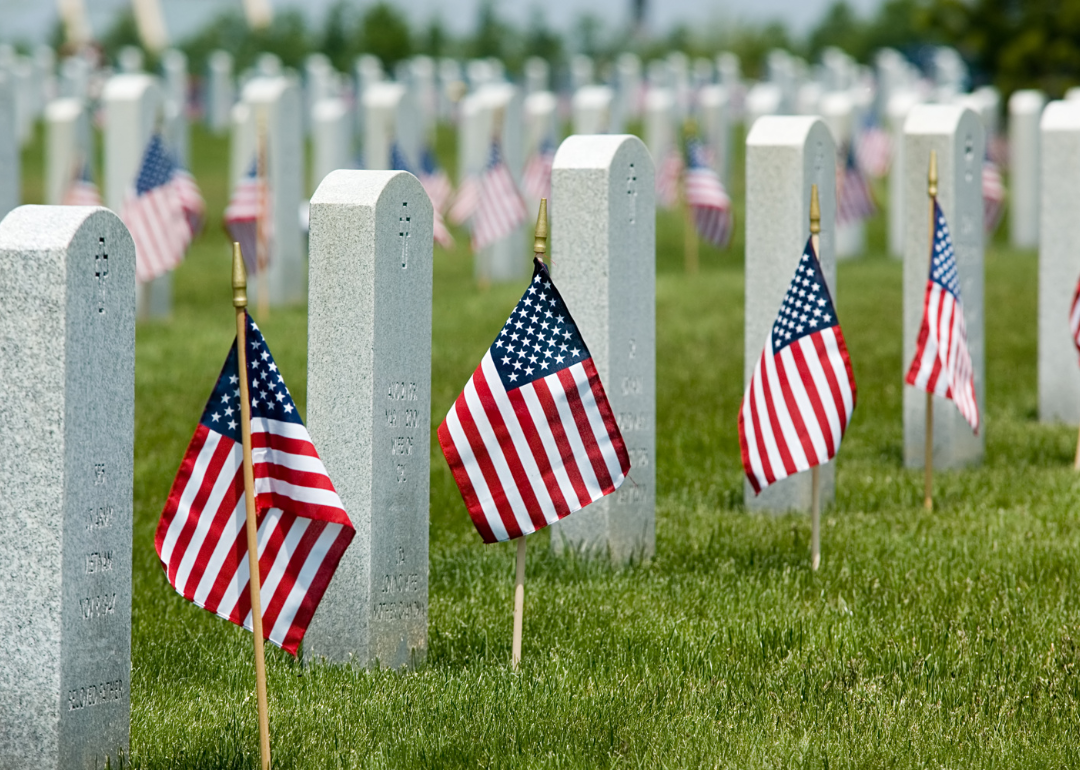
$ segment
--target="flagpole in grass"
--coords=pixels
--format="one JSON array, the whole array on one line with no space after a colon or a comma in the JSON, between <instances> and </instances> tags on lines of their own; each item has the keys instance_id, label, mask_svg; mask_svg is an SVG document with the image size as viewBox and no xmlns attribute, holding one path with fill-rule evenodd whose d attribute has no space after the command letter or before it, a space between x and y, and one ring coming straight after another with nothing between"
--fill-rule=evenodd
<instances>
[{"instance_id":1,"label":"flagpole in grass","mask_svg":"<svg viewBox=\"0 0 1080 770\"><path fill-rule=\"evenodd\" d=\"M517 540L515 581L512 648L512 668L517 671L520 663L521 655L523 624L525 567L526 563L526 535L522 534ZM546 241L548 233L547 198L541 198L539 208L537 221L534 233L534 258L543 261L546 250Z\"/></svg>"},{"instance_id":2,"label":"flagpole in grass","mask_svg":"<svg viewBox=\"0 0 1080 770\"><path fill-rule=\"evenodd\" d=\"M698 273L699 263L699 243L693 211L687 199L686 190L687 166L684 162L680 182L679 197L684 213L684 258L685 272L692 275ZM696 131L696 123L692 120L686 124L685 131L686 136Z\"/></svg>"},{"instance_id":3,"label":"flagpole in grass","mask_svg":"<svg viewBox=\"0 0 1080 770\"><path fill-rule=\"evenodd\" d=\"M929 512L933 507L932 489L933 470L933 394L928 389L926 396L924 467L924 507ZM929 239L930 243L929 254L929 264L932 271L934 248L935 224L935 213L938 177L936 151L932 149L930 153L928 177L929 212ZM1080 447L1078 447L1078 459L1080 459Z\"/></svg>"},{"instance_id":4,"label":"flagpole in grass","mask_svg":"<svg viewBox=\"0 0 1080 770\"><path fill-rule=\"evenodd\" d=\"M251 431L251 407L246 356L247 277L239 243L234 243L232 273L233 303L236 313L237 353L241 414L241 425L246 516L246 528L249 564L249 584L254 642L261 769L270 770L270 750L267 695L260 589L261 581L258 557L257 529Z\"/></svg>"},{"instance_id":5,"label":"flagpole in grass","mask_svg":"<svg viewBox=\"0 0 1080 770\"><path fill-rule=\"evenodd\" d=\"M812 498L811 513L811 566L814 571L818 570L820 563L820 482L819 465L815 464L811 469L811 494ZM816 259L820 254L820 242L821 220L819 196L817 184L813 184L811 188L810 215L810 225L811 241Z\"/></svg>"},{"instance_id":6,"label":"flagpole in grass","mask_svg":"<svg viewBox=\"0 0 1080 770\"><path fill-rule=\"evenodd\" d=\"M258 272L257 277L259 284L257 315L262 323L268 319L270 310L268 272L269 256L267 252L269 244L267 219L270 207L267 171L267 142L266 115L260 112L257 123L257 165L258 193L261 198L256 223L256 265Z\"/></svg>"}]
</instances>

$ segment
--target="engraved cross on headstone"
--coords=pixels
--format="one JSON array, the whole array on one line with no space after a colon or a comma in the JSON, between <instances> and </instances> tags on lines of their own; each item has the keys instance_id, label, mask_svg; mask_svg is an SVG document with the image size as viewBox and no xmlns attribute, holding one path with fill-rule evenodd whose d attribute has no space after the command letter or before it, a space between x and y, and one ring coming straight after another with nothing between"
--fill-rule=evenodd
<instances>
[{"instance_id":1,"label":"engraved cross on headstone","mask_svg":"<svg viewBox=\"0 0 1080 770\"><path fill-rule=\"evenodd\" d=\"M627 193L629 197L630 207L630 216L629 221L631 225L636 224L637 190L637 179L635 165L630 162L627 180Z\"/></svg>"},{"instance_id":2,"label":"engraved cross on headstone","mask_svg":"<svg viewBox=\"0 0 1080 770\"><path fill-rule=\"evenodd\" d=\"M410 226L411 218L408 214L407 206L407 202L402 202L403 211L399 219L399 235L402 239L401 268L406 269L407 267L409 238L410 238Z\"/></svg>"},{"instance_id":3,"label":"engraved cross on headstone","mask_svg":"<svg viewBox=\"0 0 1080 770\"><path fill-rule=\"evenodd\" d=\"M108 277L108 255L105 249L104 237L100 237L98 250L95 256L95 265L94 276L97 282L98 292L98 313L105 313L105 281Z\"/></svg>"}]
</instances>

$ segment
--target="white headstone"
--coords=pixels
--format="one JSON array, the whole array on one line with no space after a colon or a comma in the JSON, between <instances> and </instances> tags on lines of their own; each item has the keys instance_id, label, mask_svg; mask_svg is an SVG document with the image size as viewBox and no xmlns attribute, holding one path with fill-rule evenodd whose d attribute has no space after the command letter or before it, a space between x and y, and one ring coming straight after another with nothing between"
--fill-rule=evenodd
<instances>
[{"instance_id":1,"label":"white headstone","mask_svg":"<svg viewBox=\"0 0 1080 770\"><path fill-rule=\"evenodd\" d=\"M570 66L570 82L572 91L576 91L582 88L593 84L595 75L595 66L591 57L581 54L577 54L571 57Z\"/></svg>"},{"instance_id":2,"label":"white headstone","mask_svg":"<svg viewBox=\"0 0 1080 770\"><path fill-rule=\"evenodd\" d=\"M405 150L401 134L411 116L404 85L394 82L377 82L368 86L364 93L362 105L364 116L364 141L363 158L365 168L373 170L388 170L392 168L391 162L392 146L396 141ZM415 162L416 157L413 153L405 152L411 162Z\"/></svg>"},{"instance_id":3,"label":"white headstone","mask_svg":"<svg viewBox=\"0 0 1080 770\"><path fill-rule=\"evenodd\" d=\"M0 383L6 404L0 412L0 439L5 451L0 467L0 525L13 535L0 541L0 562L7 565L0 578L0 630L7 644L0 666L0 767L70 770L120 766L127 755L130 719L133 444L134 435L135 257L132 238L115 214L100 208L22 206L0 222Z\"/></svg>"},{"instance_id":4,"label":"white headstone","mask_svg":"<svg viewBox=\"0 0 1080 770\"><path fill-rule=\"evenodd\" d=\"M189 127L187 115L188 91L187 57L183 52L171 48L162 54L162 63L164 102L164 133L168 146L180 163L186 168L190 166L189 136Z\"/></svg>"},{"instance_id":5,"label":"white headstone","mask_svg":"<svg viewBox=\"0 0 1080 770\"><path fill-rule=\"evenodd\" d=\"M324 99L313 107L312 145L313 153L311 188L316 189L325 177L335 170L352 168L352 145L351 118L347 105L342 99Z\"/></svg>"},{"instance_id":6,"label":"white headstone","mask_svg":"<svg viewBox=\"0 0 1080 770\"><path fill-rule=\"evenodd\" d=\"M616 101L613 107L613 125L621 127L640 116L642 111L642 66L640 58L631 52L621 53L616 62Z\"/></svg>"},{"instance_id":7,"label":"white headstone","mask_svg":"<svg viewBox=\"0 0 1080 770\"><path fill-rule=\"evenodd\" d=\"M632 135L570 136L560 147L553 166L551 226L552 275L588 346L632 461L629 476L618 491L559 522L552 530L552 543L557 552L565 547L609 554L615 561L651 557L655 549L656 380L655 347L655 187L653 163L643 143Z\"/></svg>"},{"instance_id":8,"label":"white headstone","mask_svg":"<svg viewBox=\"0 0 1080 770\"><path fill-rule=\"evenodd\" d=\"M821 115L832 134L839 154L837 164L845 163L849 145L853 141L856 118L855 107L850 91L838 91L825 94L820 103ZM836 257L841 260L861 256L866 251L866 230L864 221L860 219L836 225Z\"/></svg>"},{"instance_id":9,"label":"white headstone","mask_svg":"<svg viewBox=\"0 0 1080 770\"><path fill-rule=\"evenodd\" d=\"M498 135L504 160L515 180L519 180L523 165L522 124L523 100L519 89L509 83L491 83L464 98L461 109L461 128L459 132L459 181L482 172L490 158L492 140L496 132L497 121L501 121L501 130ZM524 229L520 227L503 239L475 254L474 273L480 283L510 281L525 277L530 266L529 255L525 248Z\"/></svg>"},{"instance_id":10,"label":"white headstone","mask_svg":"<svg viewBox=\"0 0 1080 770\"><path fill-rule=\"evenodd\" d=\"M921 322L929 272L931 225L927 180L930 151L936 150L938 169L938 200L948 224L955 253L967 332L967 342L972 361L977 402L985 424L985 368L982 168L985 152L983 125L975 112L963 106L918 104L909 113L904 130L904 207L906 214L904 261L903 373L914 357ZM976 436L951 401L934 397L933 464L935 468L955 468L981 462L985 445L985 427ZM926 392L904 386L904 457L906 467L924 467L925 450Z\"/></svg>"},{"instance_id":11,"label":"white headstone","mask_svg":"<svg viewBox=\"0 0 1080 770\"><path fill-rule=\"evenodd\" d=\"M557 98L551 91L540 91L528 95L524 101L524 127L525 131L524 156L529 157L549 141L553 147L558 143L559 133L558 104Z\"/></svg>"},{"instance_id":12,"label":"white headstone","mask_svg":"<svg viewBox=\"0 0 1080 770\"><path fill-rule=\"evenodd\" d=\"M391 171L335 171L325 178L311 200L307 414L310 433L357 533L343 557L304 638L304 658L397 668L421 661L427 648L433 210L427 194L414 175Z\"/></svg>"},{"instance_id":13,"label":"white headstone","mask_svg":"<svg viewBox=\"0 0 1080 770\"><path fill-rule=\"evenodd\" d=\"M906 183L904 173L904 150L903 131L908 114L921 100L915 91L902 91L891 98L887 106L887 117L892 155L890 162L888 182L889 193L887 210L888 230L888 249L891 257L903 258L906 222L904 214L904 188Z\"/></svg>"},{"instance_id":14,"label":"white headstone","mask_svg":"<svg viewBox=\"0 0 1080 770\"><path fill-rule=\"evenodd\" d=\"M438 93L439 115L440 120L454 122L457 103L466 90L460 63L453 59L440 59L438 66Z\"/></svg>"},{"instance_id":15,"label":"white headstone","mask_svg":"<svg viewBox=\"0 0 1080 770\"><path fill-rule=\"evenodd\" d=\"M726 86L716 85L707 85L700 89L698 96L698 104L703 132L714 157L714 167L725 186L730 186L731 148L731 120L729 94Z\"/></svg>"},{"instance_id":16,"label":"white headstone","mask_svg":"<svg viewBox=\"0 0 1080 770\"><path fill-rule=\"evenodd\" d=\"M264 127L266 139L266 164L274 226L270 246L269 266L267 272L268 301L271 307L301 302L305 295L304 255L299 215L303 187L304 149L302 132L300 92L295 81L282 77L258 77L246 83L242 93L242 101L249 111L245 129L249 134L248 145L253 150L244 161L244 171L249 167L257 147L257 137L260 125ZM256 306L262 281L251 280L249 284L249 300Z\"/></svg>"},{"instance_id":17,"label":"white headstone","mask_svg":"<svg viewBox=\"0 0 1080 770\"><path fill-rule=\"evenodd\" d=\"M835 218L836 147L832 135L822 119L809 116L763 116L754 123L746 141L746 207L744 385L750 380L809 237L811 186L818 185L821 214L819 261L832 296L836 301ZM748 509L774 512L811 510L811 473L799 473L771 485L756 496L748 482L744 482L744 496ZM835 462L820 467L820 498L823 508L835 498Z\"/></svg>"},{"instance_id":18,"label":"white headstone","mask_svg":"<svg viewBox=\"0 0 1080 770\"><path fill-rule=\"evenodd\" d=\"M1038 308L1038 370L1039 416L1043 422L1080 423L1080 368L1077 364L1077 351L1067 322L1080 270L1080 182L1080 101L1051 101L1042 113L1041 128L1041 198L1040 215Z\"/></svg>"},{"instance_id":19,"label":"white headstone","mask_svg":"<svg viewBox=\"0 0 1080 770\"><path fill-rule=\"evenodd\" d=\"M21 198L21 152L16 119L15 89L12 77L0 68L0 218L19 205Z\"/></svg>"},{"instance_id":20,"label":"white headstone","mask_svg":"<svg viewBox=\"0 0 1080 770\"><path fill-rule=\"evenodd\" d=\"M40 44L34 48L33 55L34 64L38 79L39 90L38 92L40 109L42 113L46 104L57 97L56 68L56 53L50 45Z\"/></svg>"},{"instance_id":21,"label":"white headstone","mask_svg":"<svg viewBox=\"0 0 1080 770\"><path fill-rule=\"evenodd\" d=\"M761 82L750 87L745 99L745 122L748 131L760 117L773 116L780 114L781 110L783 95L779 86L773 83Z\"/></svg>"},{"instance_id":22,"label":"white headstone","mask_svg":"<svg viewBox=\"0 0 1080 770\"><path fill-rule=\"evenodd\" d=\"M1036 90L1017 90L1009 99L1009 157L1010 165L1009 188L1010 198L1008 202L1010 240L1013 246L1032 249L1038 245L1039 225L1040 118L1046 101L1045 94Z\"/></svg>"},{"instance_id":23,"label":"white headstone","mask_svg":"<svg viewBox=\"0 0 1080 770\"><path fill-rule=\"evenodd\" d=\"M115 212L122 212L125 199L134 187L147 146L158 124L163 105L162 93L155 78L145 74L124 74L114 76L107 81L102 98L105 114L104 147L104 182L103 199L107 207ZM172 313L171 273L147 283L137 285L137 312L140 318L152 317L157 318L166 317Z\"/></svg>"},{"instance_id":24,"label":"white headstone","mask_svg":"<svg viewBox=\"0 0 1080 770\"><path fill-rule=\"evenodd\" d=\"M81 56L72 56L62 60L60 71L59 96L86 100L89 94L89 84L91 69L90 64Z\"/></svg>"},{"instance_id":25,"label":"white headstone","mask_svg":"<svg viewBox=\"0 0 1080 770\"><path fill-rule=\"evenodd\" d=\"M91 146L89 124L82 101L77 99L66 98L55 100L48 105L45 112L45 202L51 205L60 205L83 165L89 160Z\"/></svg>"},{"instance_id":26,"label":"white headstone","mask_svg":"<svg viewBox=\"0 0 1080 770\"><path fill-rule=\"evenodd\" d=\"M120 50L118 57L118 68L121 74L134 74L143 72L144 62L144 57L143 52L140 48L133 46L126 46Z\"/></svg>"},{"instance_id":27,"label":"white headstone","mask_svg":"<svg viewBox=\"0 0 1080 770\"><path fill-rule=\"evenodd\" d=\"M539 57L534 56L527 59L524 66L525 84L526 96L539 92L548 91L550 86L550 68L547 61Z\"/></svg>"},{"instance_id":28,"label":"white headstone","mask_svg":"<svg viewBox=\"0 0 1080 770\"><path fill-rule=\"evenodd\" d=\"M304 65L304 79L303 88L305 108L304 113L304 123L305 131L309 133L312 126L312 119L316 105L325 100L336 97L335 88L335 73L328 57L321 53L313 53L306 58Z\"/></svg>"},{"instance_id":29,"label":"white headstone","mask_svg":"<svg viewBox=\"0 0 1080 770\"><path fill-rule=\"evenodd\" d=\"M658 168L663 162L665 157L676 145L677 140L675 123L676 119L675 97L671 90L659 88L650 88L645 99L644 128L644 139L654 163Z\"/></svg>"},{"instance_id":30,"label":"white headstone","mask_svg":"<svg viewBox=\"0 0 1080 770\"><path fill-rule=\"evenodd\" d=\"M261 53L257 59L255 67L256 71L256 76L269 77L277 77L282 75L283 69L281 60L276 54L270 53Z\"/></svg>"},{"instance_id":31,"label":"white headstone","mask_svg":"<svg viewBox=\"0 0 1080 770\"><path fill-rule=\"evenodd\" d=\"M15 91L16 121L20 147L25 145L31 140L36 114L35 108L39 102L39 96L33 62L28 56L18 56L13 67L9 71L14 80Z\"/></svg>"},{"instance_id":32,"label":"white headstone","mask_svg":"<svg viewBox=\"0 0 1080 770\"><path fill-rule=\"evenodd\" d=\"M572 128L574 134L602 134L611 132L611 123L614 93L610 87L590 85L577 89L572 98Z\"/></svg>"},{"instance_id":33,"label":"white headstone","mask_svg":"<svg viewBox=\"0 0 1080 770\"><path fill-rule=\"evenodd\" d=\"M205 117L208 128L217 135L226 131L230 124L230 113L235 101L235 86L233 76L233 58L227 51L216 50L208 58L207 82L205 98Z\"/></svg>"}]
</instances>

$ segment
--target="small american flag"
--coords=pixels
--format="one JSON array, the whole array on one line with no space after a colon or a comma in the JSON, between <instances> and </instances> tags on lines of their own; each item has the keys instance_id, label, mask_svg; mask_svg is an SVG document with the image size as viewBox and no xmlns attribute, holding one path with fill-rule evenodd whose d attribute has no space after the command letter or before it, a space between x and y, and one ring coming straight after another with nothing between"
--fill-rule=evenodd
<instances>
[{"instance_id":1,"label":"small american flag","mask_svg":"<svg viewBox=\"0 0 1080 770\"><path fill-rule=\"evenodd\" d=\"M92 179L90 166L87 161L80 165L79 170L73 177L70 184L65 193L61 205L84 206L99 206L103 205L98 188Z\"/></svg>"},{"instance_id":2,"label":"small american flag","mask_svg":"<svg viewBox=\"0 0 1080 770\"><path fill-rule=\"evenodd\" d=\"M486 543L508 540L536 531L617 490L631 468L627 451L590 354L545 265L536 259L532 282L438 429L438 439L477 530Z\"/></svg>"},{"instance_id":3,"label":"small american flag","mask_svg":"<svg viewBox=\"0 0 1080 770\"><path fill-rule=\"evenodd\" d=\"M257 160L253 160L246 175L237 183L224 214L223 223L231 240L239 243L248 272L253 275L265 270L268 265L270 230L272 221L268 214L268 185L266 180L259 176Z\"/></svg>"},{"instance_id":4,"label":"small american flag","mask_svg":"<svg viewBox=\"0 0 1080 770\"><path fill-rule=\"evenodd\" d=\"M829 461L835 456L855 408L856 388L851 363L832 299L811 242L808 242L744 395L739 418L739 433L744 471L756 494L776 481Z\"/></svg>"},{"instance_id":5,"label":"small american flag","mask_svg":"<svg viewBox=\"0 0 1080 770\"><path fill-rule=\"evenodd\" d=\"M953 400L962 415L977 434L979 425L979 413L976 400L973 367L967 344L957 265L947 223L943 213L935 199L934 206L934 218L935 226L930 269L924 305L924 313L914 358L906 376L906 383L919 389Z\"/></svg>"},{"instance_id":6,"label":"small american flag","mask_svg":"<svg viewBox=\"0 0 1080 770\"><path fill-rule=\"evenodd\" d=\"M509 169L503 159L498 140L493 140L488 165L480 176L478 199L472 223L472 248L478 251L504 238L527 219L526 205Z\"/></svg>"},{"instance_id":7,"label":"small american flag","mask_svg":"<svg viewBox=\"0 0 1080 770\"><path fill-rule=\"evenodd\" d=\"M837 170L837 199L836 226L843 226L873 216L876 212L876 207L868 181L856 162L853 146L849 143L843 154L843 162Z\"/></svg>"},{"instance_id":8,"label":"small american flag","mask_svg":"<svg viewBox=\"0 0 1080 770\"><path fill-rule=\"evenodd\" d=\"M656 187L657 203L664 208L674 208L678 202L679 183L683 172L683 158L677 147L672 147L670 151L665 157L656 176Z\"/></svg>"},{"instance_id":9,"label":"small american flag","mask_svg":"<svg viewBox=\"0 0 1080 770\"><path fill-rule=\"evenodd\" d=\"M251 434L257 508L259 564L264 635L268 640L295 655L312 616L344 552L355 532L259 329L248 316L247 320L248 366L251 400ZM170 584L187 600L251 631L246 519L237 350L235 340L176 476L155 535L155 546Z\"/></svg>"},{"instance_id":10,"label":"small american flag","mask_svg":"<svg viewBox=\"0 0 1080 770\"><path fill-rule=\"evenodd\" d=\"M469 175L460 184L448 213L449 220L456 225L462 225L470 220L475 214L479 201L480 182L477 175Z\"/></svg>"},{"instance_id":11,"label":"small american flag","mask_svg":"<svg viewBox=\"0 0 1080 770\"><path fill-rule=\"evenodd\" d=\"M984 229L987 234L991 234L996 231L1003 217L1005 207L1006 191L999 168L992 160L988 159L983 163L982 178L982 192L984 207Z\"/></svg>"},{"instance_id":12,"label":"small american flag","mask_svg":"<svg viewBox=\"0 0 1080 770\"><path fill-rule=\"evenodd\" d=\"M717 174L707 163L703 146L699 139L691 137L687 142L688 165L684 177L686 203L691 207L697 232L705 240L723 249L728 245L732 232L732 217L731 202Z\"/></svg>"},{"instance_id":13,"label":"small american flag","mask_svg":"<svg viewBox=\"0 0 1080 770\"><path fill-rule=\"evenodd\" d=\"M434 214L433 235L435 242L445 249L451 249L454 245L454 239L448 228L440 211L430 193L425 186L425 190L432 201ZM391 148L391 164L394 170L404 171L408 173L413 173L406 158L396 141ZM420 180L422 185L424 181Z\"/></svg>"},{"instance_id":14,"label":"small american flag","mask_svg":"<svg viewBox=\"0 0 1080 770\"><path fill-rule=\"evenodd\" d=\"M124 204L122 218L132 235L136 249L136 277L141 282L150 281L172 270L181 262L194 234L190 219L196 212L188 208L191 199L183 181L179 181L177 166L159 134L155 134L151 139L144 155L134 189L129 194Z\"/></svg>"},{"instance_id":15,"label":"small american flag","mask_svg":"<svg viewBox=\"0 0 1080 770\"><path fill-rule=\"evenodd\" d=\"M1074 343L1080 352L1080 284L1079 282L1070 307L1069 318L1069 324Z\"/></svg>"},{"instance_id":16,"label":"small american flag","mask_svg":"<svg viewBox=\"0 0 1080 770\"><path fill-rule=\"evenodd\" d=\"M859 167L868 175L877 179L885 177L888 173L891 161L891 139L888 132L875 121L871 120L866 123L858 133L856 140L856 155Z\"/></svg>"},{"instance_id":17,"label":"small american flag","mask_svg":"<svg viewBox=\"0 0 1080 770\"><path fill-rule=\"evenodd\" d=\"M523 192L531 199L538 200L542 198L550 198L552 169L556 150L554 143L549 139L545 139L529 159L523 172L522 183Z\"/></svg>"},{"instance_id":18,"label":"small american flag","mask_svg":"<svg viewBox=\"0 0 1080 770\"><path fill-rule=\"evenodd\" d=\"M175 182L181 201L193 238L198 235L203 226L205 211L205 203L200 190L193 176L190 171L178 165L175 172Z\"/></svg>"},{"instance_id":19,"label":"small american flag","mask_svg":"<svg viewBox=\"0 0 1080 770\"><path fill-rule=\"evenodd\" d=\"M419 180L427 192L437 213L445 212L453 196L453 188L448 174L438 163L434 153L429 146L422 154Z\"/></svg>"}]
</instances>

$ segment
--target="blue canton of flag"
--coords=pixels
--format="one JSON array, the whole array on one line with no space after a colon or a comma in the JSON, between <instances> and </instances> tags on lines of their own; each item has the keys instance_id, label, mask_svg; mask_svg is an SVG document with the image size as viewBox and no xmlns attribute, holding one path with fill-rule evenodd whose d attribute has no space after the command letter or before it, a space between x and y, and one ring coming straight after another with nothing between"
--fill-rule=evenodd
<instances>
[{"instance_id":1,"label":"blue canton of flag","mask_svg":"<svg viewBox=\"0 0 1080 770\"><path fill-rule=\"evenodd\" d=\"M797 267L796 276L785 295L772 331L774 353L778 353L785 347L812 333L836 324L836 313L818 261L809 248Z\"/></svg>"}]
</instances>

